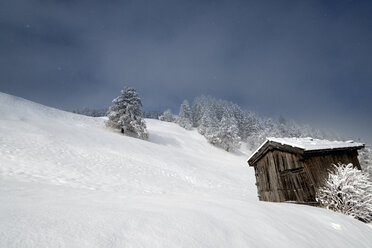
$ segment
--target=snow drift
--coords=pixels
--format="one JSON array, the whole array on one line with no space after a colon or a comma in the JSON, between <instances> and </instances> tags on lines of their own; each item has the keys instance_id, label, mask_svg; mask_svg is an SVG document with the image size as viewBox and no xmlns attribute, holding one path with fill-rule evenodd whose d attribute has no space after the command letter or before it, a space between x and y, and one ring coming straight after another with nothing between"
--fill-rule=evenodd
<instances>
[{"instance_id":1,"label":"snow drift","mask_svg":"<svg viewBox=\"0 0 372 248\"><path fill-rule=\"evenodd\" d=\"M232 154L212 146L194 130L188 131L174 124L147 119L149 140L145 141L124 136L105 127L103 119L83 116L50 108L0 92L0 247L372 247L372 230L369 226L349 217L323 209L298 205L258 202L253 171L246 163L249 154L242 152Z\"/></svg>"}]
</instances>

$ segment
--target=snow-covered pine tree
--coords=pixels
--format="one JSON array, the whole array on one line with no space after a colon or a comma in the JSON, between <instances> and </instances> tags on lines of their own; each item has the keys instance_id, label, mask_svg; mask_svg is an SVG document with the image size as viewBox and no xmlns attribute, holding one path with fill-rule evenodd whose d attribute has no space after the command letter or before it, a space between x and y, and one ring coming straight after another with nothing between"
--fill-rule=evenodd
<instances>
[{"instance_id":1,"label":"snow-covered pine tree","mask_svg":"<svg viewBox=\"0 0 372 248\"><path fill-rule=\"evenodd\" d=\"M320 188L317 193L317 201L323 206L327 208L353 217L367 223L372 221L372 183L368 179L366 174L356 168L351 164L346 165L339 163L338 165L334 165L334 171L330 171L330 174L323 187Z\"/></svg>"},{"instance_id":2,"label":"snow-covered pine tree","mask_svg":"<svg viewBox=\"0 0 372 248\"><path fill-rule=\"evenodd\" d=\"M141 117L142 112L141 108L142 106L142 102L135 89L131 87L127 87L121 91L121 95L113 100L113 105L109 109L107 115L109 119L106 123L107 126L117 129L120 129L122 133L129 134L135 133L138 137L142 139L147 139L148 135L145 122Z\"/></svg>"},{"instance_id":3,"label":"snow-covered pine tree","mask_svg":"<svg viewBox=\"0 0 372 248\"><path fill-rule=\"evenodd\" d=\"M191 110L189 104L190 103L186 100L184 100L181 105L180 107L179 116L180 117L191 120L192 119L191 116Z\"/></svg>"},{"instance_id":4,"label":"snow-covered pine tree","mask_svg":"<svg viewBox=\"0 0 372 248\"><path fill-rule=\"evenodd\" d=\"M226 113L222 116L222 118L219 124L218 129L211 131L209 128L206 134L206 138L207 138L209 142L226 150L227 151L232 151L239 148L240 146L240 138L238 134L239 131L237 126L237 122L235 118L236 117L231 116Z\"/></svg>"},{"instance_id":5,"label":"snow-covered pine tree","mask_svg":"<svg viewBox=\"0 0 372 248\"><path fill-rule=\"evenodd\" d=\"M204 135L208 142L216 146L217 146L221 143L218 134L219 136L219 122L214 112L208 111L202 117L200 126L198 128L198 132L203 135Z\"/></svg>"},{"instance_id":6,"label":"snow-covered pine tree","mask_svg":"<svg viewBox=\"0 0 372 248\"><path fill-rule=\"evenodd\" d=\"M159 116L159 120L169 122L175 122L176 119L172 113L170 109L169 109L165 111L164 111L162 115Z\"/></svg>"},{"instance_id":7,"label":"snow-covered pine tree","mask_svg":"<svg viewBox=\"0 0 372 248\"><path fill-rule=\"evenodd\" d=\"M206 136L207 133L215 133L217 129L218 124L218 120L215 114L210 108L206 108L202 114L202 115L198 123L199 124L197 128L198 132L203 135Z\"/></svg>"},{"instance_id":8,"label":"snow-covered pine tree","mask_svg":"<svg viewBox=\"0 0 372 248\"><path fill-rule=\"evenodd\" d=\"M192 115L188 100L184 100L180 107L180 109L178 117L176 121L180 126L188 130L190 130L192 127Z\"/></svg>"}]
</instances>

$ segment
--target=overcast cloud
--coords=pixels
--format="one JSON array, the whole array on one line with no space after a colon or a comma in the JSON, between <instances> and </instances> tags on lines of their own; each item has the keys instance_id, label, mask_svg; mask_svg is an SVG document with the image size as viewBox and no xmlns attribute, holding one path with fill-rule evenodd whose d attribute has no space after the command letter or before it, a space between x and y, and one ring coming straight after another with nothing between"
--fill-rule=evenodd
<instances>
[{"instance_id":1,"label":"overcast cloud","mask_svg":"<svg viewBox=\"0 0 372 248\"><path fill-rule=\"evenodd\" d=\"M308 123L318 127L333 127L347 138L361 138L371 143L372 109L371 96L372 88L372 4L368 1L180 1L146 1L88 0L84 1L18 0L1 0L0 5L0 91L19 96L51 106L70 110L85 107L98 108L107 107L125 85L136 87L142 97L147 110L163 110L167 108L177 111L182 100L205 94L232 101L262 116L276 117L281 115L301 123Z\"/></svg>"}]
</instances>

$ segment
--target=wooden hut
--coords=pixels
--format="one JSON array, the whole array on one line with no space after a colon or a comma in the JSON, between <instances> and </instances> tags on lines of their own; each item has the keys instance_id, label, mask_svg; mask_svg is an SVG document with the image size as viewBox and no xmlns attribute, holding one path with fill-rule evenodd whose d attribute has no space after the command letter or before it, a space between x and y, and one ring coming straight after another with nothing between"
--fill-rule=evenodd
<instances>
[{"instance_id":1,"label":"wooden hut","mask_svg":"<svg viewBox=\"0 0 372 248\"><path fill-rule=\"evenodd\" d=\"M310 138L268 138L252 155L248 160L248 164L254 167L259 200L276 202L291 201L302 203L310 203L315 202L315 190L322 185L328 177L329 170L332 169L332 164L336 164L340 162L346 164L351 163L360 170L361 168L357 157L358 153L357 150L363 148L364 144L347 141L346 142L321 140Z\"/></svg>"}]
</instances>

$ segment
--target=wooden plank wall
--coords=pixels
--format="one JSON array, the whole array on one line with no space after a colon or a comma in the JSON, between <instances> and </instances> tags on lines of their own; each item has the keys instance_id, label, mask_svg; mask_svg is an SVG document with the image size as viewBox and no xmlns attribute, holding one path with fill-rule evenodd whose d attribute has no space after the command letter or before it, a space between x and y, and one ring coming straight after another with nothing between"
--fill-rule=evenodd
<instances>
[{"instance_id":1,"label":"wooden plank wall","mask_svg":"<svg viewBox=\"0 0 372 248\"><path fill-rule=\"evenodd\" d=\"M358 168L360 168L359 162L357 158L357 151L353 151L314 155L304 158L300 155L278 150L271 150L264 155L257 163L255 167L256 183L258 192L259 200L276 202L289 201L308 202L315 201L315 191L324 181L328 176L328 169L332 168L331 164L340 162L345 163L352 163Z\"/></svg>"},{"instance_id":2,"label":"wooden plank wall","mask_svg":"<svg viewBox=\"0 0 372 248\"><path fill-rule=\"evenodd\" d=\"M309 157L304 160L304 165L312 180L315 187L317 188L323 185L325 181L328 177L329 170L333 170L332 164L336 164L340 162L346 164L351 163L360 170L361 168L357 157L358 155L357 151L348 151L346 152L341 152L325 154L321 154L314 156Z\"/></svg>"},{"instance_id":3,"label":"wooden plank wall","mask_svg":"<svg viewBox=\"0 0 372 248\"><path fill-rule=\"evenodd\" d=\"M258 191L259 199L263 201L272 201L276 202L287 201L290 195L292 195L291 200L296 200L296 198L293 194L293 192L288 192L283 183L282 175L281 175L283 171L291 170L304 167L298 155L290 153L277 150L273 150L266 153L257 163L255 168L256 174L256 183Z\"/></svg>"}]
</instances>

